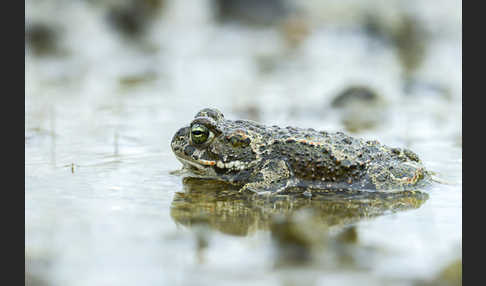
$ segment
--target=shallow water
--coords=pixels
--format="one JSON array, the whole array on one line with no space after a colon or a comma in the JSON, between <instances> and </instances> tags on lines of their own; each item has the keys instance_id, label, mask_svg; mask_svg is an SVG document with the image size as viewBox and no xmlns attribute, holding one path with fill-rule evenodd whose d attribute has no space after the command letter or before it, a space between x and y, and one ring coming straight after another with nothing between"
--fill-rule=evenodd
<instances>
[{"instance_id":1,"label":"shallow water","mask_svg":"<svg viewBox=\"0 0 486 286\"><path fill-rule=\"evenodd\" d=\"M449 4L449 25L440 25L444 12L433 11L424 3L419 10L435 36L431 38L427 55L417 74L422 79L446 88L447 94L437 89L419 88L409 95L403 94L400 63L392 49L380 44L370 51L368 37L345 21L339 25L315 25L306 40L295 50L285 45L280 30L272 27L250 28L240 25L219 25L214 22L205 1L169 2L167 16L156 21L144 44L128 44L117 37L100 17L102 9L83 2L74 1L60 6L61 16L52 21L71 23L63 28L69 31L60 44L69 52L66 56L36 57L26 48L25 133L25 231L26 273L52 285L301 285L412 285L433 279L448 264L462 256L462 74L460 31L460 4ZM435 172L442 182L423 190L429 198L410 207L410 201L402 202L403 210L358 207L362 216L322 208L340 204L294 201L275 202L220 198L211 189L190 193L191 185L183 184L182 178L170 173L182 167L170 150L169 142L176 131L189 123L197 111L205 107L217 107L230 119L249 118L270 125L309 127L330 131L344 131L359 137L377 139L386 145L410 148L419 155L427 168ZM343 119L346 113L329 107L333 96L343 88L354 83L371 85L386 99L387 104L378 108L381 117L371 129L347 130ZM309 235L311 259L305 263L283 264L285 249L273 228L275 214L287 216L292 213L297 217L297 225L316 229L317 243L313 234ZM33 2L26 2L26 19L41 19L43 15ZM355 236L354 243L343 243L338 236L352 227ZM322 209L310 215L298 209ZM348 214L352 219L341 221Z\"/></svg>"}]
</instances>

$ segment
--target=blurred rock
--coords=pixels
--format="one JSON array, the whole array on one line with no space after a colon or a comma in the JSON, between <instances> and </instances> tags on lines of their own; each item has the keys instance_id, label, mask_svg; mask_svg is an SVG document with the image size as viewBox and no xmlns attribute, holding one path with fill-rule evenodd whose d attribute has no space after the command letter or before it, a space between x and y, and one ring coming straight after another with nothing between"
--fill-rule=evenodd
<instances>
[{"instance_id":1,"label":"blurred rock","mask_svg":"<svg viewBox=\"0 0 486 286\"><path fill-rule=\"evenodd\" d=\"M222 22L231 22L233 21L243 23L247 25L271 25L276 24L282 20L289 12L289 4L284 0L268 0L264 1L256 0L214 0L217 19Z\"/></svg>"},{"instance_id":2,"label":"blurred rock","mask_svg":"<svg viewBox=\"0 0 486 286\"><path fill-rule=\"evenodd\" d=\"M350 105L354 104L356 102L365 104L372 105L380 103L382 99L375 91L368 87L364 86L352 86L345 89L338 94L331 102L331 106L337 108L343 108Z\"/></svg>"},{"instance_id":3,"label":"blurred rock","mask_svg":"<svg viewBox=\"0 0 486 286\"><path fill-rule=\"evenodd\" d=\"M386 119L386 110L387 104L386 100L370 87L357 85L346 88L340 92L338 94L331 102L331 107L332 107L340 111L340 119L348 132L356 133L363 130L376 128L382 124Z\"/></svg>"},{"instance_id":4,"label":"blurred rock","mask_svg":"<svg viewBox=\"0 0 486 286\"><path fill-rule=\"evenodd\" d=\"M362 25L364 32L368 37L378 41L383 44L391 45L391 39L389 30L389 26L383 24L379 17L369 12L363 16L363 20Z\"/></svg>"},{"instance_id":5,"label":"blurred rock","mask_svg":"<svg viewBox=\"0 0 486 286\"><path fill-rule=\"evenodd\" d=\"M280 26L280 31L285 41L287 46L291 49L295 49L299 47L311 33L310 23L306 20L305 15L291 16L284 20Z\"/></svg>"},{"instance_id":6,"label":"blurred rock","mask_svg":"<svg viewBox=\"0 0 486 286\"><path fill-rule=\"evenodd\" d=\"M32 54L36 56L42 56L55 55L60 52L59 42L60 36L60 29L52 24L45 23L41 22L37 22L31 23L26 20L25 33L25 38L26 48L31 50Z\"/></svg>"},{"instance_id":7,"label":"blurred rock","mask_svg":"<svg viewBox=\"0 0 486 286\"><path fill-rule=\"evenodd\" d=\"M395 49L402 68L402 76L405 82L412 78L423 62L425 58L427 49L427 33L424 25L418 17L413 16L410 12L406 13L404 12L398 13L396 17L392 20L372 12L368 12L363 18L362 25L366 34L370 37L385 45L390 45Z\"/></svg>"},{"instance_id":8,"label":"blurred rock","mask_svg":"<svg viewBox=\"0 0 486 286\"><path fill-rule=\"evenodd\" d=\"M407 80L413 76L413 75L420 66L425 58L426 46L426 39L425 30L418 20L411 16L405 15L402 20L401 24L393 36L393 41L396 47L403 70L403 77Z\"/></svg>"},{"instance_id":9,"label":"blurred rock","mask_svg":"<svg viewBox=\"0 0 486 286\"><path fill-rule=\"evenodd\" d=\"M158 16L160 11L164 8L165 0L127 0L116 2L108 7L107 20L113 27L123 35L130 38L137 38L144 35L152 22Z\"/></svg>"}]
</instances>

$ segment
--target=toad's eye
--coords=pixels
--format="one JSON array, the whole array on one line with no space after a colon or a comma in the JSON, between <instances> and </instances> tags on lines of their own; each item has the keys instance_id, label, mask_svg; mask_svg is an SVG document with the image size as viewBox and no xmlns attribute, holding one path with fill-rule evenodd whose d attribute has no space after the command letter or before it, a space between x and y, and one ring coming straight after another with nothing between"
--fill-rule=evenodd
<instances>
[{"instance_id":1,"label":"toad's eye","mask_svg":"<svg viewBox=\"0 0 486 286\"><path fill-rule=\"evenodd\" d=\"M199 124L194 124L191 128L191 139L194 144L202 144L206 142L210 136L210 132L209 130L206 126Z\"/></svg>"}]
</instances>

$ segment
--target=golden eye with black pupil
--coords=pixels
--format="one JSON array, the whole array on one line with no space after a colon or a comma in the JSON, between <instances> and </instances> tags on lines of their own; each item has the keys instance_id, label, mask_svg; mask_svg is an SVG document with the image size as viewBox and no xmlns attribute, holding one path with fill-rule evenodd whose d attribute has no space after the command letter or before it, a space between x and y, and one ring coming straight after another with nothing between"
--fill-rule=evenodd
<instances>
[{"instance_id":1,"label":"golden eye with black pupil","mask_svg":"<svg viewBox=\"0 0 486 286\"><path fill-rule=\"evenodd\" d=\"M191 139L194 144L202 144L206 142L210 136L210 132L209 130L206 126L199 124L194 124L191 128Z\"/></svg>"}]
</instances>

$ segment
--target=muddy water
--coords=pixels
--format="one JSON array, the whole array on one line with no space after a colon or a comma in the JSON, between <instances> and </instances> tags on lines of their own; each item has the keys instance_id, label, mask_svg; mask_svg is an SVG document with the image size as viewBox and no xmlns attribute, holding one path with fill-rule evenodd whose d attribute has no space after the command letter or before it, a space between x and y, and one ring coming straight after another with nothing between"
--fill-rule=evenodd
<instances>
[{"instance_id":1,"label":"muddy water","mask_svg":"<svg viewBox=\"0 0 486 286\"><path fill-rule=\"evenodd\" d=\"M440 13L423 4L417 8L432 36L427 42L428 52L414 75L426 84L417 84L407 93L403 89L402 65L395 49L386 44L370 40L370 36L346 21L312 15L306 40L296 46L289 45L281 29L272 26L260 28L215 23L206 1L167 2L165 16L156 21L142 40L133 41L119 36L109 28L101 15L106 7L75 2L58 6L59 17L50 20L43 11L53 11L49 5L26 3L26 19L66 23L57 54L38 57L26 48L25 133L25 235L26 267L30 280L51 285L321 285L415 285L432 281L448 265L462 256L462 122L460 4L451 2ZM387 144L412 149L441 180L417 194L385 199L370 198L351 200L335 198L261 200L234 196L231 187L213 183L185 181L171 172L182 167L171 152L169 142L177 129L189 123L197 111L205 107L217 107L230 119L246 118L272 125L308 127L330 131L341 131ZM376 107L361 106L338 109L331 107L332 99L343 89L354 84L370 86L385 100ZM398 11L394 5L383 8L385 14ZM359 11L360 5L355 3L349 11ZM344 11L333 6L337 14ZM337 25L321 24L336 21Z\"/></svg>"}]
</instances>

